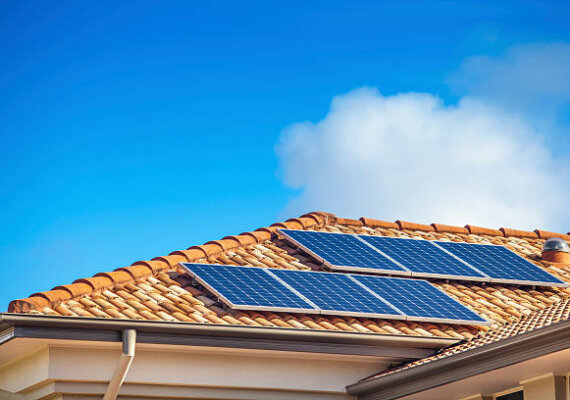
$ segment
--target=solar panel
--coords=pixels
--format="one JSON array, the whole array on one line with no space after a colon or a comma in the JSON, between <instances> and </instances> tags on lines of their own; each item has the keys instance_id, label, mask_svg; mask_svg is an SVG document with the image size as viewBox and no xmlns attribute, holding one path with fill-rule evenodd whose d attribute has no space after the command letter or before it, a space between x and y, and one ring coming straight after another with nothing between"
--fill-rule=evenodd
<instances>
[{"instance_id":1,"label":"solar panel","mask_svg":"<svg viewBox=\"0 0 570 400\"><path fill-rule=\"evenodd\" d=\"M235 309L251 310L284 311L303 313L319 313L318 309L300 297L269 274L263 268L253 267L243 267L220 265L196 264L184 263L182 264L195 279L203 286L216 295L229 306Z\"/></svg>"},{"instance_id":2,"label":"solar panel","mask_svg":"<svg viewBox=\"0 0 570 400\"><path fill-rule=\"evenodd\" d=\"M434 277L448 279L456 279L460 277L467 277L471 280L476 281L489 281L488 277L472 268L467 264L438 247L428 240L422 240L376 236L360 235L358 236L380 251L408 269L412 272L412 276L425 277Z\"/></svg>"},{"instance_id":3,"label":"solar panel","mask_svg":"<svg viewBox=\"0 0 570 400\"><path fill-rule=\"evenodd\" d=\"M383 255L362 241L355 235L335 233L294 230L287 230L281 229L280 232L287 238L292 241L308 253L324 263L330 268L334 270L348 270L362 272L387 273L401 275L410 275L409 271Z\"/></svg>"},{"instance_id":4,"label":"solar panel","mask_svg":"<svg viewBox=\"0 0 570 400\"><path fill-rule=\"evenodd\" d=\"M471 244L456 242L435 242L440 246L451 253L467 262L474 267L491 277L491 281L519 284L554 286L567 286L567 284L559 279L504 247L496 245L478 244Z\"/></svg>"},{"instance_id":5,"label":"solar panel","mask_svg":"<svg viewBox=\"0 0 570 400\"><path fill-rule=\"evenodd\" d=\"M428 282L423 280L357 275L352 275L353 279L357 280L382 297L388 302L406 315L408 320L439 322L461 324L487 324L487 321Z\"/></svg>"},{"instance_id":6,"label":"solar panel","mask_svg":"<svg viewBox=\"0 0 570 400\"><path fill-rule=\"evenodd\" d=\"M325 272L313 272L271 269L270 272L307 298L321 309L323 314L339 315L362 316L373 318L405 319L404 315L389 305L380 298L350 279L349 275Z\"/></svg>"}]
</instances>

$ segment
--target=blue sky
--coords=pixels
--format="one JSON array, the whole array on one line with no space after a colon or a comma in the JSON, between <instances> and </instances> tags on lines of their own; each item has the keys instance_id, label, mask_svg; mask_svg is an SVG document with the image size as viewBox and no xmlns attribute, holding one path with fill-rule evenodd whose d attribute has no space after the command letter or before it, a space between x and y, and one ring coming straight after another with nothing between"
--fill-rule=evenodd
<instances>
[{"instance_id":1,"label":"blue sky","mask_svg":"<svg viewBox=\"0 0 570 400\"><path fill-rule=\"evenodd\" d=\"M515 227L570 231L565 200L570 192L565 176L570 151L569 122L570 10L568 2L260 2L218 2L198 5L188 2L78 2L4 1L0 3L0 127L2 154L0 161L0 258L3 262L0 310L12 299L186 247L255 228L314 209L323 209L352 217L366 215L386 219L412 219L430 222L509 224ZM375 152L345 151L354 131ZM435 161L433 184L420 186L414 180ZM463 145L477 154L477 160L462 165L465 153L446 158ZM423 160L408 169L396 160ZM458 141L443 154L437 153L452 139ZM429 156L410 155L411 148ZM455 192L469 193L463 198L452 197ZM406 125L411 120L418 121L420 128ZM454 201L439 203L447 195ZM378 190L369 189L382 180Z\"/></svg>"}]
</instances>

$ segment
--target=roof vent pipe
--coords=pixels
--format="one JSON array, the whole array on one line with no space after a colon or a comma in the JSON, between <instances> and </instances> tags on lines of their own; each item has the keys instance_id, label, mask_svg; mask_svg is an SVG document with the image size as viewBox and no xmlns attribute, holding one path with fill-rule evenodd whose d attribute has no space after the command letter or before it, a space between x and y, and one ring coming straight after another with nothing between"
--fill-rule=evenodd
<instances>
[{"instance_id":1,"label":"roof vent pipe","mask_svg":"<svg viewBox=\"0 0 570 400\"><path fill-rule=\"evenodd\" d=\"M543 245L542 254L542 259L549 262L556 263L566 264L570 264L570 247L567 242L560 238L554 237L546 240Z\"/></svg>"}]
</instances>

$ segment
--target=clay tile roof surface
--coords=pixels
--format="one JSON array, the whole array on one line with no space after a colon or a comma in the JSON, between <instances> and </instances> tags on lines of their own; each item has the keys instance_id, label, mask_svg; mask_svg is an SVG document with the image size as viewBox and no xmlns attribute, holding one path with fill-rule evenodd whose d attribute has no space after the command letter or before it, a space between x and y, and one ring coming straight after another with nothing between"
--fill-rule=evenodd
<instances>
[{"instance_id":1,"label":"clay tile roof surface","mask_svg":"<svg viewBox=\"0 0 570 400\"><path fill-rule=\"evenodd\" d=\"M464 342L447 348L432 356L404 364L363 379L363 381L370 380L381 376L385 376L412 369L476 349L515 336L554 324L566 320L570 317L570 298L566 298L550 307L536 311L526 316L515 322L489 332L485 335L477 337L473 340Z\"/></svg>"},{"instance_id":2,"label":"clay tile roof surface","mask_svg":"<svg viewBox=\"0 0 570 400\"><path fill-rule=\"evenodd\" d=\"M130 266L120 267L113 271L97 273L94 277L78 279L73 283L55 287L51 290L33 294L26 298L12 301L9 306L9 313L44 314L58 316L86 316L100 318L179 321L209 324L246 325L307 329L361 332L378 334L444 337L477 342L532 314L563 304L570 298L570 288L534 288L500 284L487 284L453 281L431 281L448 294L493 323L483 327L357 318L262 312L238 311L227 308L211 294L193 285L192 278L176 265L181 262L194 262L303 270L321 270L320 263L279 236L277 229L281 228L418 238L504 245L518 254L564 280L570 282L570 265L550 264L540 260L541 247L546 237L559 236L567 240L570 236L538 230L531 232L506 228L492 229L467 225L460 227L435 223L427 225L403 221L390 222L364 217L357 219L340 218L327 212L314 212L266 227L183 249L149 260L137 261Z\"/></svg>"}]
</instances>

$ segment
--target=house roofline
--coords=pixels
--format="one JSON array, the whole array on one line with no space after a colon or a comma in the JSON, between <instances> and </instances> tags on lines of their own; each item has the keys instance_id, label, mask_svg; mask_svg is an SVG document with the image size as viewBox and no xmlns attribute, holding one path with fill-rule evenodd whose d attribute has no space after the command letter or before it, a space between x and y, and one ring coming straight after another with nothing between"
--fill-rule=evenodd
<instances>
[{"instance_id":1,"label":"house roofline","mask_svg":"<svg viewBox=\"0 0 570 400\"><path fill-rule=\"evenodd\" d=\"M347 386L347 393L364 400L389 400L399 398L480 374L515 364L562 350L569 348L570 319L492 343L445 358L437 360L401 371L375 377L370 377L351 385Z\"/></svg>"},{"instance_id":2,"label":"house roofline","mask_svg":"<svg viewBox=\"0 0 570 400\"><path fill-rule=\"evenodd\" d=\"M139 343L235 348L319 353L344 355L382 357L394 359L409 360L422 358L433 354L435 349L443 348L458 343L457 339L359 333L339 331L323 331L273 327L233 326L176 322L98 319L94 318L26 315L16 314L0 314L0 345L15 338L37 338L120 342L122 331L126 329L136 329Z\"/></svg>"}]
</instances>

